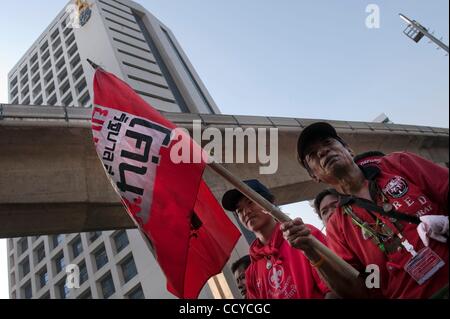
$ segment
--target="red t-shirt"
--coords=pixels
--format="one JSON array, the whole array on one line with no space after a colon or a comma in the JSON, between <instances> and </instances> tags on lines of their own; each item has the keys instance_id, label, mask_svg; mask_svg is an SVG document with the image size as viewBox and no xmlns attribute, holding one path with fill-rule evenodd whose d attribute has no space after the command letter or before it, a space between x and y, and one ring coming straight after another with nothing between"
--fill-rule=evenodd
<instances>
[{"instance_id":1,"label":"red t-shirt","mask_svg":"<svg viewBox=\"0 0 450 319\"><path fill-rule=\"evenodd\" d=\"M284 239L278 223L269 242L264 246L258 239L253 242L250 248L251 263L246 272L247 299L322 299L330 290L321 280L316 271L311 265L309 261L304 255L301 250L294 248ZM307 225L311 230L312 235L326 245L326 238L315 226Z\"/></svg>"},{"instance_id":2,"label":"red t-shirt","mask_svg":"<svg viewBox=\"0 0 450 319\"><path fill-rule=\"evenodd\" d=\"M387 298L429 298L449 283L448 271L448 245L431 239L429 247L443 259L446 265L420 286L404 269L404 265L413 256L404 249L388 255L382 252L378 246L370 239L364 239L360 227L354 224L351 217L345 214L342 208L338 208L327 223L327 236L328 246L341 257L361 272L365 272L367 265L372 264L378 265L380 270L380 289L383 296ZM449 178L448 169L444 168L413 154L405 152L396 152L381 158L377 166L380 170L375 180L384 194L397 211L417 216L428 215L448 215L448 188ZM424 246L417 233L417 225L401 222L403 229L401 233L418 252ZM357 216L364 221L372 223L373 219L366 210L353 204L352 209ZM397 230L389 219L373 213L392 229Z\"/></svg>"}]
</instances>

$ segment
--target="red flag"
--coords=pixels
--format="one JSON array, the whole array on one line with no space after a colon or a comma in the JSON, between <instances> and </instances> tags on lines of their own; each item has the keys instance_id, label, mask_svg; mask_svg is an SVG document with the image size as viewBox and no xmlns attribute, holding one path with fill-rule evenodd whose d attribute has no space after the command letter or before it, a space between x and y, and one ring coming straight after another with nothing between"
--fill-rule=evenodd
<instances>
[{"instance_id":1,"label":"red flag","mask_svg":"<svg viewBox=\"0 0 450 319\"><path fill-rule=\"evenodd\" d=\"M197 298L201 289L210 277L220 273L240 235L239 231L228 218L202 178L206 163L174 163L170 158L172 146L181 143L194 153L201 154L201 148L188 136L178 135L178 140L173 138L176 126L165 118L156 110L148 104L125 83L113 75L98 68L95 74L94 83L94 105L92 117L93 136L97 152L114 187L120 196L130 216L135 219L151 242L158 262L166 277L168 290L180 298Z\"/></svg>"}]
</instances>

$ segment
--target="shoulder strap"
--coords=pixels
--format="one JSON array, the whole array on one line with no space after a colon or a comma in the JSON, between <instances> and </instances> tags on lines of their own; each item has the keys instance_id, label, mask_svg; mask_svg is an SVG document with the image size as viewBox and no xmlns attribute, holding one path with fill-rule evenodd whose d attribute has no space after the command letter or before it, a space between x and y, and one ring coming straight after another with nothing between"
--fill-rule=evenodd
<instances>
[{"instance_id":1,"label":"shoulder strap","mask_svg":"<svg viewBox=\"0 0 450 319\"><path fill-rule=\"evenodd\" d=\"M379 213L379 214L387 217L405 221L410 223L417 224L417 225L421 223L420 219L416 216L400 212L395 210L391 204L387 203L381 207L370 201L369 200L353 196L343 195L341 193L340 206L351 205L349 204L354 204L362 208L375 212Z\"/></svg>"}]
</instances>

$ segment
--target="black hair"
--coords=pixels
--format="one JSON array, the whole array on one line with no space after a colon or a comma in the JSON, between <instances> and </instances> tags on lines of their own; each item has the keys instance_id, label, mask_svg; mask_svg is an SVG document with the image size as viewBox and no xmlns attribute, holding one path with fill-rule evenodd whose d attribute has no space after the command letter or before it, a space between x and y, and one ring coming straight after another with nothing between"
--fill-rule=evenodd
<instances>
[{"instance_id":1,"label":"black hair","mask_svg":"<svg viewBox=\"0 0 450 319\"><path fill-rule=\"evenodd\" d=\"M237 260L232 264L231 269L232 273L235 273L237 269L241 266L243 266L245 270L246 269L247 269L251 262L250 256L248 255L246 255Z\"/></svg>"},{"instance_id":2,"label":"black hair","mask_svg":"<svg viewBox=\"0 0 450 319\"><path fill-rule=\"evenodd\" d=\"M316 214L318 215L321 220L322 218L320 210L320 206L321 202L326 196L331 195L338 196L338 195L337 191L331 188L326 188L328 189L325 189L316 195L314 202L314 206Z\"/></svg>"}]
</instances>

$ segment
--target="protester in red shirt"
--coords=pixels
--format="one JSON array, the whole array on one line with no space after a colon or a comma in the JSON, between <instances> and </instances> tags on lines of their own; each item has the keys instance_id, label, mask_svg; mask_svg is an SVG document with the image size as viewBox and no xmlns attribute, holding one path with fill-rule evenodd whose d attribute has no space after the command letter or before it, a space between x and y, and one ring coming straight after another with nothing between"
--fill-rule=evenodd
<instances>
[{"instance_id":1,"label":"protester in red shirt","mask_svg":"<svg viewBox=\"0 0 450 319\"><path fill-rule=\"evenodd\" d=\"M314 267L301 251L290 246L288 242L283 238L280 226L269 214L238 191L234 189L225 193L222 199L222 204L225 209L236 212L239 219L244 226L255 234L257 238L252 244L250 248L251 263L246 272L247 299L293 299L297 298L307 299L311 298L322 299L326 297L331 298L335 296L319 277ZM244 181L250 187L272 203L274 202L274 197L265 186L256 180ZM309 231L319 240L325 244L326 240L324 235L317 229L311 225L307 225Z\"/></svg>"},{"instance_id":2,"label":"protester in red shirt","mask_svg":"<svg viewBox=\"0 0 450 319\"><path fill-rule=\"evenodd\" d=\"M328 184L340 193L340 206L327 222L327 235L329 247L363 274L369 266L379 268L379 289L362 278L350 283L345 281L326 260L319 271L333 290L345 297L369 297L377 294L376 289L386 298L430 298L437 295L448 295L448 246L446 242L448 235L448 169L435 164L416 155L406 152L393 153L380 158L370 165L359 166L353 161L349 147L337 134L334 128L326 123L315 123L306 128L301 134L298 145L299 158L314 180ZM308 249L309 245L308 237L304 235L306 227L299 220L283 224L283 229L291 244L301 249Z\"/></svg>"}]
</instances>

